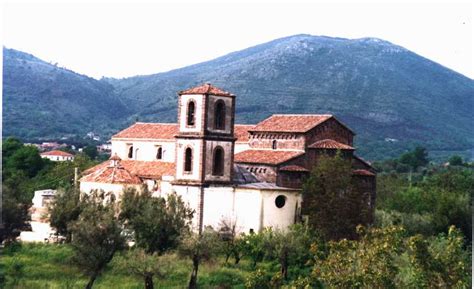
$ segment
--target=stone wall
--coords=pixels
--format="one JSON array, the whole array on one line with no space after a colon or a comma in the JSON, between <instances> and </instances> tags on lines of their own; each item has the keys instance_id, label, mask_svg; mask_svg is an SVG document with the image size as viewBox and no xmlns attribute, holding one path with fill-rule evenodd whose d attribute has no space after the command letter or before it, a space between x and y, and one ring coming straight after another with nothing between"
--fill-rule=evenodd
<instances>
[{"instance_id":1,"label":"stone wall","mask_svg":"<svg viewBox=\"0 0 474 289\"><path fill-rule=\"evenodd\" d=\"M332 118L319 125L306 134L306 145L310 145L317 141L327 139L331 139L339 142L345 144L352 146L353 144L353 133L348 129L333 118Z\"/></svg>"},{"instance_id":2,"label":"stone wall","mask_svg":"<svg viewBox=\"0 0 474 289\"><path fill-rule=\"evenodd\" d=\"M305 149L305 138L303 134L289 133L283 133L261 132L250 132L249 147L253 149L273 149L275 146L278 150L282 149L303 150Z\"/></svg>"}]
</instances>

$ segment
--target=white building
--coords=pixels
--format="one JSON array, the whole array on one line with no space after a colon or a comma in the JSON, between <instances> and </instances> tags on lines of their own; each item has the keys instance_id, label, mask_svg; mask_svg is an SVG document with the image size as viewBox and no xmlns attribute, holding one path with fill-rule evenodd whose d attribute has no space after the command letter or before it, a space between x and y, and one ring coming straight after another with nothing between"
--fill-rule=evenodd
<instances>
[{"instance_id":1,"label":"white building","mask_svg":"<svg viewBox=\"0 0 474 289\"><path fill-rule=\"evenodd\" d=\"M46 158L52 161L70 161L74 160L74 155L71 154L66 152L57 150L53 150L53 151L44 152L39 155L43 158Z\"/></svg>"},{"instance_id":2,"label":"white building","mask_svg":"<svg viewBox=\"0 0 474 289\"><path fill-rule=\"evenodd\" d=\"M234 220L241 232L259 231L266 227L285 229L299 219L301 210L301 181L307 175L320 151L345 150L348 156L352 158L352 140L353 132L330 115L281 115L266 120L257 125L234 125L235 96L209 84L182 91L178 95L178 123L137 123L121 131L112 137L112 159L85 171L80 181L80 190L87 193L94 189L101 189L112 192L119 198L124 188L146 185L154 196L165 196L175 191L195 212L193 224L199 230L208 225L217 229L222 220ZM369 165L361 160L356 162L357 172L364 178L373 176ZM332 135L338 136L338 141L325 139Z\"/></svg>"}]
</instances>

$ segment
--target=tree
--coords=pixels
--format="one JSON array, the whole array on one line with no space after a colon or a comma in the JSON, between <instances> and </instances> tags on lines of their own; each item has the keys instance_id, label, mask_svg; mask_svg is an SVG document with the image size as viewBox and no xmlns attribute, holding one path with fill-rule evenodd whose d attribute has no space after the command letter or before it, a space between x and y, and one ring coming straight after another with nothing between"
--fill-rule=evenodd
<instances>
[{"instance_id":1,"label":"tree","mask_svg":"<svg viewBox=\"0 0 474 289\"><path fill-rule=\"evenodd\" d=\"M189 289L193 289L197 288L197 279L199 266L202 261L207 261L213 258L220 250L220 242L218 234L210 228L206 228L201 234L191 233L188 234L183 238L178 250L179 254L182 256L190 258L192 261L193 267L188 287Z\"/></svg>"},{"instance_id":2,"label":"tree","mask_svg":"<svg viewBox=\"0 0 474 289\"><path fill-rule=\"evenodd\" d=\"M153 278L154 276L158 276L163 277L167 272L171 271L172 265L174 263L173 256L169 255L160 255L157 253L150 254L145 252L143 249L138 248L128 251L126 255L118 262L118 266L132 274L142 278L146 280L145 285L146 289L154 289Z\"/></svg>"},{"instance_id":3,"label":"tree","mask_svg":"<svg viewBox=\"0 0 474 289\"><path fill-rule=\"evenodd\" d=\"M412 151L408 152L401 155L400 160L399 158L400 163L410 166L410 168L414 171L416 171L419 167L427 165L429 161L428 158L428 154L425 148L418 146Z\"/></svg>"},{"instance_id":4,"label":"tree","mask_svg":"<svg viewBox=\"0 0 474 289\"><path fill-rule=\"evenodd\" d=\"M83 153L87 155L90 159L94 160L98 155L97 147L93 145L87 145L87 146L83 148Z\"/></svg>"},{"instance_id":5,"label":"tree","mask_svg":"<svg viewBox=\"0 0 474 289\"><path fill-rule=\"evenodd\" d=\"M313 270L310 281L315 282L319 280L325 285L330 288L396 288L395 280L399 270L396 266L396 256L403 251L403 228L399 227L392 227L380 229L374 228L367 230L363 226L358 226L359 240L349 240L343 239L339 241L330 241L328 244L329 252L320 252L316 243L312 247L312 252L315 257Z\"/></svg>"},{"instance_id":6,"label":"tree","mask_svg":"<svg viewBox=\"0 0 474 289\"><path fill-rule=\"evenodd\" d=\"M113 197L103 192L94 191L89 195L83 195L82 206L83 208L78 220L74 222L71 227L71 231L73 236L71 245L74 251L73 262L90 278L85 288L90 289L96 279L111 260L116 252L124 247L125 243L125 239L122 233L122 225L117 217L118 209Z\"/></svg>"},{"instance_id":7,"label":"tree","mask_svg":"<svg viewBox=\"0 0 474 289\"><path fill-rule=\"evenodd\" d=\"M315 241L315 237L311 233L309 229L301 224L296 224L290 227L289 227L287 231L277 230L270 230L266 232L268 236L265 239L268 244L266 247L266 258L275 259L279 260L281 276L286 280L288 280L288 268L291 266L302 266L311 258L310 251L311 244Z\"/></svg>"},{"instance_id":8,"label":"tree","mask_svg":"<svg viewBox=\"0 0 474 289\"><path fill-rule=\"evenodd\" d=\"M449 165L454 166L463 166L464 164L462 157L458 155L454 155L449 158Z\"/></svg>"},{"instance_id":9,"label":"tree","mask_svg":"<svg viewBox=\"0 0 474 289\"><path fill-rule=\"evenodd\" d=\"M258 234L254 233L253 232L249 234L243 235L242 240L244 251L251 258L252 262L252 268L256 268L257 263L262 261L265 255L265 247L263 235L265 231L262 232Z\"/></svg>"},{"instance_id":10,"label":"tree","mask_svg":"<svg viewBox=\"0 0 474 289\"><path fill-rule=\"evenodd\" d=\"M369 193L358 188L358 183L353 178L352 173L351 162L343 157L338 153L334 157L328 156L321 156L317 163L312 170L309 177L303 186L303 202L302 206L303 214L307 215L309 226L320 232L325 238L330 239L353 238L357 237L355 228L359 224L366 224L370 221L371 211L369 204L370 197Z\"/></svg>"},{"instance_id":11,"label":"tree","mask_svg":"<svg viewBox=\"0 0 474 289\"><path fill-rule=\"evenodd\" d=\"M467 252L463 249L464 243L463 236L460 231L453 226L448 229L448 235L441 234L431 243L420 235L413 236L408 239L408 250L409 260L414 272L413 284L409 284L413 287L422 288L471 288L470 271L470 259Z\"/></svg>"},{"instance_id":12,"label":"tree","mask_svg":"<svg viewBox=\"0 0 474 289\"><path fill-rule=\"evenodd\" d=\"M82 210L80 199L80 190L73 188L71 188L66 190L58 191L53 201L48 208L49 213L50 217L50 223L51 227L55 228L57 233L61 235L66 236L66 242L71 242L71 231L70 229L71 223L77 220Z\"/></svg>"},{"instance_id":13,"label":"tree","mask_svg":"<svg viewBox=\"0 0 474 289\"><path fill-rule=\"evenodd\" d=\"M138 247L143 249L145 253L153 255L155 253L161 254L178 246L181 236L189 232L193 213L193 211L185 205L180 196L174 193L167 196L167 198L160 198L152 197L151 193L144 187L141 193L133 189L129 189L124 191L122 198L120 218L125 222L126 228L130 229L133 233ZM142 274L146 288L153 288L153 274Z\"/></svg>"},{"instance_id":14,"label":"tree","mask_svg":"<svg viewBox=\"0 0 474 289\"><path fill-rule=\"evenodd\" d=\"M166 199L161 197L153 197L149 191L145 189L140 193L133 189L125 190L122 196L120 218L125 221L125 226L133 231L137 246L141 247L148 253L152 253L156 252L161 253L178 246L182 234L187 233L190 229L193 214L193 210L187 207L179 196L175 193L168 195Z\"/></svg>"},{"instance_id":15,"label":"tree","mask_svg":"<svg viewBox=\"0 0 474 289\"><path fill-rule=\"evenodd\" d=\"M21 199L21 193L14 189L2 184L2 193L3 193L1 201L2 201L1 210L2 208L2 219L4 227L0 232L0 245L4 240L7 244L13 242L20 234L20 232L28 226L30 220L30 216L28 211L31 205L31 200L27 201Z\"/></svg>"},{"instance_id":16,"label":"tree","mask_svg":"<svg viewBox=\"0 0 474 289\"><path fill-rule=\"evenodd\" d=\"M233 220L224 218L221 221L219 225L219 234L221 238L224 243L223 249L225 256L225 263L227 264L230 257L233 256L235 261L233 262L236 266L240 261L242 257L244 249L244 242L242 237L239 237L238 231L237 220Z\"/></svg>"},{"instance_id":17,"label":"tree","mask_svg":"<svg viewBox=\"0 0 474 289\"><path fill-rule=\"evenodd\" d=\"M26 176L30 178L35 176L45 165L45 161L41 157L37 148L32 146L22 146L13 152L7 152L12 154L5 158L5 161L3 169L7 172L21 171L25 172Z\"/></svg>"}]
</instances>

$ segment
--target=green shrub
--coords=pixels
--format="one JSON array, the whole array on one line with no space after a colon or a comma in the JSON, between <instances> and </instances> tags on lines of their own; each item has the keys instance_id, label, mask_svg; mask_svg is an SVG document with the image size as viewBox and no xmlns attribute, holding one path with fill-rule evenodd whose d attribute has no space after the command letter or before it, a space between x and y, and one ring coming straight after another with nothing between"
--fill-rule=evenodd
<instances>
[{"instance_id":1,"label":"green shrub","mask_svg":"<svg viewBox=\"0 0 474 289\"><path fill-rule=\"evenodd\" d=\"M212 288L232 288L237 285L243 284L245 280L241 273L237 270L227 269L229 268L221 268L216 271L211 272L207 278L203 278L202 282L212 286Z\"/></svg>"},{"instance_id":2,"label":"green shrub","mask_svg":"<svg viewBox=\"0 0 474 289\"><path fill-rule=\"evenodd\" d=\"M423 214L417 214L403 213L396 211L375 210L375 225L381 228L393 226L403 226L409 235L421 234L425 236L429 236L434 234L435 232L433 225L433 218L432 214L427 213Z\"/></svg>"}]
</instances>

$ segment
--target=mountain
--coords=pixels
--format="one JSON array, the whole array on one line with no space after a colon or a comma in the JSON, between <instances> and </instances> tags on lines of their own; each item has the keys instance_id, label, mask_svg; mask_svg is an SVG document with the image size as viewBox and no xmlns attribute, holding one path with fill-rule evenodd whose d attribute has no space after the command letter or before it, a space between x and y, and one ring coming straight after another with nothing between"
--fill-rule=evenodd
<instances>
[{"instance_id":1,"label":"mountain","mask_svg":"<svg viewBox=\"0 0 474 289\"><path fill-rule=\"evenodd\" d=\"M129 102L144 120L155 121L174 121L176 117L176 91L207 81L237 94L237 122L255 123L274 113L333 113L358 133L358 145L363 153L370 156L374 149L382 156L382 146L390 154L398 154L400 150L418 143L427 146L433 150L460 150L472 148L474 143L473 125L474 81L466 77L394 44L376 38L348 39L301 35L276 40L227 55L214 60L159 74L135 77L119 80L107 79L114 86L119 97Z\"/></svg>"},{"instance_id":2,"label":"mountain","mask_svg":"<svg viewBox=\"0 0 474 289\"><path fill-rule=\"evenodd\" d=\"M121 79L105 78L100 81L90 80L86 86L93 84L105 88L107 99L113 99L116 104L126 104L127 109L120 123L130 123L137 117L142 121L176 121L176 96L179 91L207 81L237 95L236 110L238 123L255 123L274 113L331 113L335 115L358 133L356 145L360 154L370 159L396 155L403 150L420 144L432 150L444 150L449 151L470 149L474 147L473 123L474 91L474 81L397 45L376 38L348 39L306 35L294 35L226 55L210 61L158 74Z\"/></svg>"},{"instance_id":3,"label":"mountain","mask_svg":"<svg viewBox=\"0 0 474 289\"><path fill-rule=\"evenodd\" d=\"M48 139L60 138L64 136L84 135L90 131L99 131L103 133L112 133L121 126L118 122L131 113L116 97L114 93L114 87L106 82L102 82L43 61L29 54L12 49L3 48L3 136L15 135L24 139L35 139L44 138Z\"/></svg>"}]
</instances>

